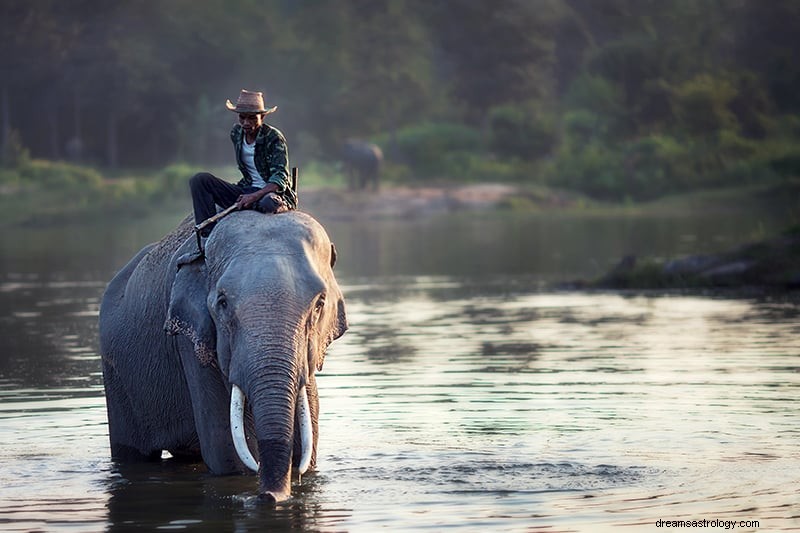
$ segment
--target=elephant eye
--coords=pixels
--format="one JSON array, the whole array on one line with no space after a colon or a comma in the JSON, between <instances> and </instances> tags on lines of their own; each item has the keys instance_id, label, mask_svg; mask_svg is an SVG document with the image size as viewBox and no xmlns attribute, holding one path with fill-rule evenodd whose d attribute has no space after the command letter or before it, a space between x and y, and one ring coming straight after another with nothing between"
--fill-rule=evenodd
<instances>
[{"instance_id":1,"label":"elephant eye","mask_svg":"<svg viewBox=\"0 0 800 533\"><path fill-rule=\"evenodd\" d=\"M217 299L216 304L218 308L223 309L227 308L227 299L224 293L218 295Z\"/></svg>"},{"instance_id":2,"label":"elephant eye","mask_svg":"<svg viewBox=\"0 0 800 533\"><path fill-rule=\"evenodd\" d=\"M325 304L326 298L324 294L321 294L315 303L315 312L320 312L323 308Z\"/></svg>"}]
</instances>

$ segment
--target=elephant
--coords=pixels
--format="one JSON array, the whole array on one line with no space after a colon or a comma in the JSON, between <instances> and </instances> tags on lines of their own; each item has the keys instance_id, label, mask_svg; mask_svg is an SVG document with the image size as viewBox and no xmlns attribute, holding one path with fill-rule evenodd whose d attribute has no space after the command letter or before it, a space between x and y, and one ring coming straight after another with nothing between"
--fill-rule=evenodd
<instances>
[{"instance_id":1,"label":"elephant","mask_svg":"<svg viewBox=\"0 0 800 533\"><path fill-rule=\"evenodd\" d=\"M260 497L274 503L290 498L292 466L301 474L316 465L319 405L315 373L322 369L327 347L348 329L344 299L333 272L337 252L323 227L308 214L295 210L278 214L266 214L238 210L217 222L201 253L189 217L158 242L145 247L108 283L99 310L99 334L112 460L122 463L159 460L166 449L174 458L204 462L212 474L244 473L249 469L258 471Z\"/></svg>"},{"instance_id":2,"label":"elephant","mask_svg":"<svg viewBox=\"0 0 800 533\"><path fill-rule=\"evenodd\" d=\"M350 139L343 144L341 155L348 181L349 189L354 190L378 189L379 177L384 158L383 153L377 145L361 140Z\"/></svg>"}]
</instances>

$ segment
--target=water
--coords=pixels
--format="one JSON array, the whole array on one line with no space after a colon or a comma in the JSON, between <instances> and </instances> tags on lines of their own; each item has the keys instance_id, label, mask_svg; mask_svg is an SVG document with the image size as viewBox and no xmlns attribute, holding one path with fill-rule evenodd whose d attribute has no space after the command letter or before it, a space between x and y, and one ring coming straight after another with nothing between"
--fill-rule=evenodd
<instances>
[{"instance_id":1,"label":"water","mask_svg":"<svg viewBox=\"0 0 800 533\"><path fill-rule=\"evenodd\" d=\"M110 224L106 227L27 228L3 236L0 288L0 529L7 531L120 531L137 530L244 531L304 529L318 531L483 531L654 531L658 520L736 520L736 531L800 530L800 453L796 444L800 435L800 302L797 297L732 298L720 295L553 291L546 282L600 274L624 253L668 255L730 246L773 221L722 218L679 221L484 215L364 223L327 222L339 250L339 278L347 299L351 331L333 344L319 379L321 407L318 471L294 483L292 499L274 510L258 503L254 476L213 477L200 465L163 463L133 467L110 462L96 327L98 304L106 281L141 244L158 237L180 217L166 216L138 224Z\"/></svg>"}]
</instances>

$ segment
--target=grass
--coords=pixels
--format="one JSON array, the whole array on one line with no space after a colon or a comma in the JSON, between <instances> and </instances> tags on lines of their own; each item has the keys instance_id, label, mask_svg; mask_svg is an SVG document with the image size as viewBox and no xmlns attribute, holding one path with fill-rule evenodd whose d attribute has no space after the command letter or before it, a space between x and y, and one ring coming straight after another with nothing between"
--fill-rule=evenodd
<instances>
[{"instance_id":1,"label":"grass","mask_svg":"<svg viewBox=\"0 0 800 533\"><path fill-rule=\"evenodd\" d=\"M129 213L140 216L154 209L171 208L190 209L188 179L202 169L185 164L175 164L164 168L144 171L122 170L103 174L100 179L80 179L81 170L90 177L97 175L95 170L50 162L35 162L30 166L39 173L0 169L0 226L24 223L45 223L52 220L114 214L124 216ZM600 202L575 192L548 188L537 184L519 185L519 192L499 207L516 211L558 210L578 212L589 215L640 216L653 215L678 217L700 211L715 212L779 210L786 213L790 224L800 224L800 178L778 182L702 191L666 197L646 203L625 202L617 203ZM299 190L326 189L343 195L346 188L346 177L338 165L312 161L299 169ZM205 169L229 181L236 181L240 173L234 165ZM397 180L390 174L381 189L388 190L395 184L411 187L424 185L412 180ZM456 187L464 184L459 182L436 183L441 187ZM424 187L435 185L425 181Z\"/></svg>"}]
</instances>

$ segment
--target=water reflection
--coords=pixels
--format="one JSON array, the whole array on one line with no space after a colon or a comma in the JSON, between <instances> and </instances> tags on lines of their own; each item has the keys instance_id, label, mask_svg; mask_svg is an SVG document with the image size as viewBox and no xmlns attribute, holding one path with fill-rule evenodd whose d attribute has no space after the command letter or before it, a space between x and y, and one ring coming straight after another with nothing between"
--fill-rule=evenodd
<instances>
[{"instance_id":1,"label":"water reflection","mask_svg":"<svg viewBox=\"0 0 800 533\"><path fill-rule=\"evenodd\" d=\"M117 251L92 252L82 244L90 263L67 258L54 269L34 258L3 256L3 264L14 266L0 277L0 450L0 523L4 530L84 530L176 529L238 531L303 529L325 531L449 529L599 531L651 529L658 518L722 516L761 520L763 529L797 529L800 417L794 405L800 397L800 302L795 298L729 299L716 295L578 293L543 290L543 280L555 275L571 276L592 262L558 240L517 251L502 251L503 266L474 253L476 243L490 257L502 236L509 235L508 247L545 238L557 225L535 220L521 226L474 218L456 240L446 222L430 227L418 222L399 228L378 224L352 233L344 226L330 228L342 257L340 280L347 298L351 330L333 345L319 379L321 409L319 471L295 484L293 499L274 510L257 502L254 476L212 477L200 466L169 460L139 467L114 465L109 459L106 418L96 341L97 304L106 281L126 260L133 241L102 240ZM617 258L617 241L586 244L594 254ZM458 276L439 273L447 254L457 259ZM563 223L555 238L586 230ZM641 228L623 227L633 237ZM600 227L594 237L611 231Z\"/></svg>"},{"instance_id":2,"label":"water reflection","mask_svg":"<svg viewBox=\"0 0 800 533\"><path fill-rule=\"evenodd\" d=\"M104 286L102 281L50 281L13 276L17 278L0 283L0 336L3 340L4 357L0 358L0 395L5 390L31 389L44 387L50 390L50 394L56 394L55 389L62 387L76 388L100 385L101 381L96 353L96 318L100 294Z\"/></svg>"},{"instance_id":3,"label":"water reflection","mask_svg":"<svg viewBox=\"0 0 800 533\"><path fill-rule=\"evenodd\" d=\"M190 529L194 531L273 531L306 530L321 526L335 530L338 523L348 515L343 511L337 516L321 516L321 506L316 497L319 492L317 476L307 476L301 484L294 483L292 499L274 508L261 502L253 491L253 476L214 477L207 474L202 466L164 461L160 463L142 466L117 466L109 482L108 531L128 531L133 528L148 529Z\"/></svg>"}]
</instances>

